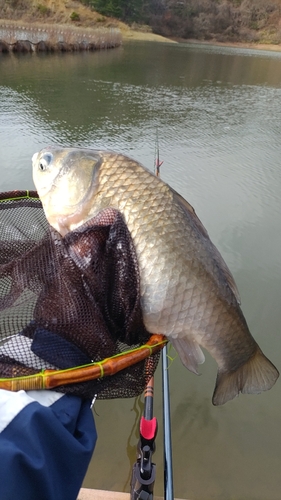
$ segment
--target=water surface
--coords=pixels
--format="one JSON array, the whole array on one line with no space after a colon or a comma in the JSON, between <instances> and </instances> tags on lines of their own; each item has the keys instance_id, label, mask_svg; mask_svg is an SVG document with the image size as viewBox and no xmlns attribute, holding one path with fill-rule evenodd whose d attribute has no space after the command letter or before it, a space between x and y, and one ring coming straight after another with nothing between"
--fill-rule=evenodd
<instances>
[{"instance_id":1,"label":"water surface","mask_svg":"<svg viewBox=\"0 0 281 500\"><path fill-rule=\"evenodd\" d=\"M125 43L120 49L96 53L40 55L0 55L0 190L33 188L31 173L31 156L42 147L54 143L67 146L100 147L116 150L130 155L152 170L155 159L155 140L158 129L162 167L161 176L192 204L234 274L242 299L242 307L253 334L269 358L280 368L281 339L280 334L281 222L280 199L281 177L281 53L194 45L139 43ZM242 396L222 407L214 408L211 401L216 375L216 363L208 355L199 378L182 367L177 357L169 365L171 401L175 496L195 500L280 500L281 435L280 430L281 406L281 386L279 382L270 392L257 396ZM95 417L99 438L95 453L84 483L86 487L129 491L130 466L134 461L138 436L137 425L143 403L140 397L136 400L100 401L95 404ZM163 489L161 373L156 374L155 413L160 421L155 458L157 469L156 494L162 495Z\"/></svg>"}]
</instances>

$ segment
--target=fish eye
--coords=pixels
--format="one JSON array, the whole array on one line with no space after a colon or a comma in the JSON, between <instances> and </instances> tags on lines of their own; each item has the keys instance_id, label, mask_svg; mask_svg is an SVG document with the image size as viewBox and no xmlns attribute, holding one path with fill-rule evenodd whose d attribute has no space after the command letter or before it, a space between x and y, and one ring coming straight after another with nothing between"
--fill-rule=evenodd
<instances>
[{"instance_id":1,"label":"fish eye","mask_svg":"<svg viewBox=\"0 0 281 500\"><path fill-rule=\"evenodd\" d=\"M43 155L39 162L39 168L42 172L46 170L50 164L52 160L53 156L51 153L47 153Z\"/></svg>"}]
</instances>

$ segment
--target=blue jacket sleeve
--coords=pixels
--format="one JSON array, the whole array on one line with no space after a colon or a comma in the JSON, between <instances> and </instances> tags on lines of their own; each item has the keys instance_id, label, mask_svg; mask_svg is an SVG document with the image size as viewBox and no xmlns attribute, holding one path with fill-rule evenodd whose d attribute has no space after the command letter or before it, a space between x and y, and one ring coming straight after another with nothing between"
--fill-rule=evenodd
<instances>
[{"instance_id":1,"label":"blue jacket sleeve","mask_svg":"<svg viewBox=\"0 0 281 500\"><path fill-rule=\"evenodd\" d=\"M95 446L97 436L93 417L89 401L83 401L79 398L74 396L62 395L52 391L35 391L27 393L23 391L12 393L8 391L0 390L0 499L11 500L76 500Z\"/></svg>"}]
</instances>

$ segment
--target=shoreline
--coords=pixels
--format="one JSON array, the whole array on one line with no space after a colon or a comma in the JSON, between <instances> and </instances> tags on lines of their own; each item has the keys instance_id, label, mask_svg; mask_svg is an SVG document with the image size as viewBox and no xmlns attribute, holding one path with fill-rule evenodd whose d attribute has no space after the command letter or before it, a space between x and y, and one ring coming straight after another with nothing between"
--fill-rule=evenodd
<instances>
[{"instance_id":1,"label":"shoreline","mask_svg":"<svg viewBox=\"0 0 281 500\"><path fill-rule=\"evenodd\" d=\"M216 46L245 49L249 49L270 51L281 52L281 45L260 43L236 42L221 42L214 40L207 41L207 40L188 39L176 38L169 38L158 35L153 33L137 31L133 30L121 30L122 38L123 36L124 41L132 40L147 41L152 41L170 43L176 43L200 45Z\"/></svg>"},{"instance_id":2,"label":"shoreline","mask_svg":"<svg viewBox=\"0 0 281 500\"><path fill-rule=\"evenodd\" d=\"M197 45L217 46L235 48L250 49L270 51L281 52L281 45L273 44L259 43L237 42L221 42L214 40L206 41L208 40L186 39L172 38L178 43L184 43Z\"/></svg>"},{"instance_id":3,"label":"shoreline","mask_svg":"<svg viewBox=\"0 0 281 500\"><path fill-rule=\"evenodd\" d=\"M120 23L114 26L114 29L119 31L122 38L122 42L133 41L144 41L162 43L176 43L225 47L244 49L269 51L270 52L281 52L281 45L262 43L234 42L221 42L214 40L183 39L174 37L169 38L148 31L131 29L122 23ZM88 36L100 30L108 31L112 30L112 27L106 26L100 27L102 26L91 27L87 26L74 26L67 23L60 24L56 23L36 23L17 21L10 19L0 19L0 27L7 25L15 31L20 30L24 24L26 30L33 29L37 25L42 30L43 26L46 32L59 29L68 30L78 33L81 32L85 33L85 29ZM1 41L6 41L3 37Z\"/></svg>"},{"instance_id":4,"label":"shoreline","mask_svg":"<svg viewBox=\"0 0 281 500\"><path fill-rule=\"evenodd\" d=\"M186 39L172 37L172 38L163 37L163 36L152 33L133 30L125 30L121 29L121 33L124 41L132 40L141 41L151 41L171 43L194 44L212 46L216 46L236 48L261 50L270 51L281 52L281 45L262 43L235 42L221 42L214 40L208 40Z\"/></svg>"}]
</instances>

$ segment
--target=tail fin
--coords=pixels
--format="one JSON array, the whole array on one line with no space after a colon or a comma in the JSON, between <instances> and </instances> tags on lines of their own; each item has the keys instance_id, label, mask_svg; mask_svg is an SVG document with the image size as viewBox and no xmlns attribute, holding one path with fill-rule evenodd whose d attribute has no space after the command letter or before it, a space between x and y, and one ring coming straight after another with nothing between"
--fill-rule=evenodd
<instances>
[{"instance_id":1,"label":"tail fin","mask_svg":"<svg viewBox=\"0 0 281 500\"><path fill-rule=\"evenodd\" d=\"M256 353L244 364L236 370L232 372L228 371L218 371L215 390L212 401L214 405L221 405L234 398L240 393L255 394L268 390L274 385L279 376L279 372L275 367L264 355L260 349L257 349Z\"/></svg>"}]
</instances>

